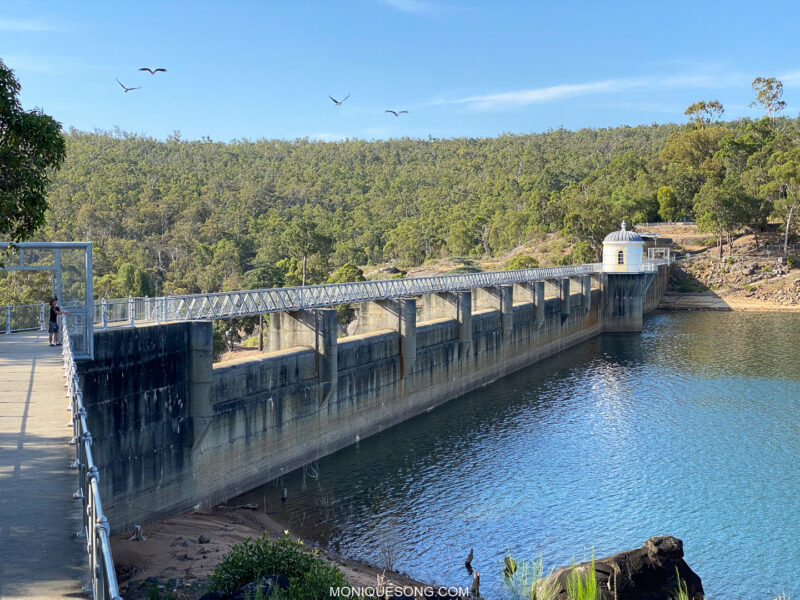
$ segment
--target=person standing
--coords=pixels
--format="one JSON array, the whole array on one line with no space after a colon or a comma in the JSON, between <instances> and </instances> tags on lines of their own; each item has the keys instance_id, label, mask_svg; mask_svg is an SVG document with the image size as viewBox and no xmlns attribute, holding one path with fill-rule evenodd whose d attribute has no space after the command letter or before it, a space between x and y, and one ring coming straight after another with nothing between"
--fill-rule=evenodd
<instances>
[{"instance_id":1,"label":"person standing","mask_svg":"<svg viewBox=\"0 0 800 600\"><path fill-rule=\"evenodd\" d=\"M50 301L50 308L48 332L49 334L49 346L61 346L61 342L59 340L59 335L58 315L71 314L70 312L61 311L57 304L57 298L53 297Z\"/></svg>"}]
</instances>

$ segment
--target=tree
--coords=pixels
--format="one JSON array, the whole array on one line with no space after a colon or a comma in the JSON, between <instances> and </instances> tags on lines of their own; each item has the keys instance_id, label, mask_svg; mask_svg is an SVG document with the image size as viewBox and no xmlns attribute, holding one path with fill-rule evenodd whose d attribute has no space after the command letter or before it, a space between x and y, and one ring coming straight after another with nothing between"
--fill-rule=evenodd
<instances>
[{"instance_id":1,"label":"tree","mask_svg":"<svg viewBox=\"0 0 800 600\"><path fill-rule=\"evenodd\" d=\"M699 101L692 104L687 108L684 114L689 116L690 121L701 127L719 118L724 112L723 105L717 100Z\"/></svg>"},{"instance_id":2,"label":"tree","mask_svg":"<svg viewBox=\"0 0 800 600\"><path fill-rule=\"evenodd\" d=\"M785 108L786 102L781 100L783 93L783 85L781 81L771 77L768 78L758 77L752 81L752 88L756 93L756 100L750 103L751 108L761 104L770 119L773 123L777 114Z\"/></svg>"},{"instance_id":3,"label":"tree","mask_svg":"<svg viewBox=\"0 0 800 600\"><path fill-rule=\"evenodd\" d=\"M266 289L283 287L285 283L284 278L284 271L277 266L266 261L257 259L253 261L252 268L244 273L244 282L248 289Z\"/></svg>"},{"instance_id":4,"label":"tree","mask_svg":"<svg viewBox=\"0 0 800 600\"><path fill-rule=\"evenodd\" d=\"M358 267L351 263L346 263L332 272L328 279L327 283L331 284L336 283L341 283L361 281L365 281L364 272Z\"/></svg>"},{"instance_id":5,"label":"tree","mask_svg":"<svg viewBox=\"0 0 800 600\"><path fill-rule=\"evenodd\" d=\"M794 216L800 207L800 147L788 151L776 153L771 159L768 174L771 181L764 186L764 192L773 198L775 208L784 220L784 257L788 252L788 241Z\"/></svg>"},{"instance_id":6,"label":"tree","mask_svg":"<svg viewBox=\"0 0 800 600\"><path fill-rule=\"evenodd\" d=\"M720 182L716 179L709 179L697 195L694 209L697 219L699 230L714 233L716 238L720 258L722 259L723 239L726 235L730 254L732 251L732 237L734 232L748 223L753 199L750 195L746 193L734 178L730 177Z\"/></svg>"},{"instance_id":7,"label":"tree","mask_svg":"<svg viewBox=\"0 0 800 600\"><path fill-rule=\"evenodd\" d=\"M662 186L657 191L657 199L659 206L659 216L662 220L671 222L676 220L680 215L680 211L678 203L678 196L673 187L669 186Z\"/></svg>"},{"instance_id":8,"label":"tree","mask_svg":"<svg viewBox=\"0 0 800 600\"><path fill-rule=\"evenodd\" d=\"M35 231L44 224L48 204L46 196L51 171L60 167L65 157L65 143L59 123L39 110L24 111L19 103L18 96L21 88L12 71L0 59L0 238L7 238L13 241L22 241L31 237Z\"/></svg>"},{"instance_id":9,"label":"tree","mask_svg":"<svg viewBox=\"0 0 800 600\"><path fill-rule=\"evenodd\" d=\"M318 230L316 222L304 216L292 220L284 233L283 237L289 250L294 256L302 259L302 285L306 285L307 265L308 257L312 254L323 254L329 252L332 242L331 238L325 235Z\"/></svg>"},{"instance_id":10,"label":"tree","mask_svg":"<svg viewBox=\"0 0 800 600\"><path fill-rule=\"evenodd\" d=\"M524 269L539 268L540 264L537 258L526 254L517 254L506 263L505 270L515 270Z\"/></svg>"}]
</instances>

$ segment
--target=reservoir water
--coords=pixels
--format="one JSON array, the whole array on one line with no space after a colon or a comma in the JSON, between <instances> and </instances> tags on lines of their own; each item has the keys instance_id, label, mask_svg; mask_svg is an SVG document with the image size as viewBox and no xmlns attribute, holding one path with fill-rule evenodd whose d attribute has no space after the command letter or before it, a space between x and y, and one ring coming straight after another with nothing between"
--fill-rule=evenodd
<instances>
[{"instance_id":1,"label":"reservoir water","mask_svg":"<svg viewBox=\"0 0 800 600\"><path fill-rule=\"evenodd\" d=\"M800 549L800 314L680 312L647 315L642 334L605 334L339 452L247 495L283 514L295 530L314 531L317 538L348 556L383 566L387 547L392 549L394 568L418 579L449 585L470 585L463 558L474 548L473 566L481 572L481 590L486 598L501 598L500 565L507 549L517 558L543 557L546 568L638 547L650 536L670 534L683 539L687 563L700 575L709 600L770 600L780 593L800 597L800 582L795 571ZM280 488L289 488L288 502L280 504Z\"/></svg>"}]
</instances>

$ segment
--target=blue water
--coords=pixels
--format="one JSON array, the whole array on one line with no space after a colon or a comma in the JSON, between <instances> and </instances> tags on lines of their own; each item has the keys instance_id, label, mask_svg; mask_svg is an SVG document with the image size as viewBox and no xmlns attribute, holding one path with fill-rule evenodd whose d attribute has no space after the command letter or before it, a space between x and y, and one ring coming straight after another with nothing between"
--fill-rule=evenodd
<instances>
[{"instance_id":1,"label":"blue water","mask_svg":"<svg viewBox=\"0 0 800 600\"><path fill-rule=\"evenodd\" d=\"M638 547L650 536L670 534L683 539L687 563L701 576L708 598L719 600L770 600L781 592L800 597L800 580L793 569L800 557L800 314L680 312L646 316L643 334L603 335L320 461L318 479L298 471L251 494L292 520L294 530L310 532L345 555L383 565L382 543L395 548L395 568L421 580L450 585L469 585L462 561L473 546L485 596L500 597L499 565L508 547L517 558L543 556L546 568ZM279 487L289 487L289 500L281 508Z\"/></svg>"}]
</instances>

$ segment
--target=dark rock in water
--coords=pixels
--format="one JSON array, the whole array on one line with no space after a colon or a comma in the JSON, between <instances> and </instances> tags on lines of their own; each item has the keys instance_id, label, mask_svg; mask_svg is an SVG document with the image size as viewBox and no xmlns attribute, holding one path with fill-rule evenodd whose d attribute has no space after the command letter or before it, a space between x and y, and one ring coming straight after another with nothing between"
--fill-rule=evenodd
<instances>
[{"instance_id":1,"label":"dark rock in water","mask_svg":"<svg viewBox=\"0 0 800 600\"><path fill-rule=\"evenodd\" d=\"M278 590L285 590L289 588L291 582L284 576L279 574L277 575L265 575L258 581L245 585L234 592L229 598L229 600L249 600L257 596L259 590L264 598L269 598Z\"/></svg>"},{"instance_id":2,"label":"dark rock in water","mask_svg":"<svg viewBox=\"0 0 800 600\"><path fill-rule=\"evenodd\" d=\"M683 541L671 536L661 536L648 539L641 548L616 554L603 558L595 559L595 575L603 600L671 600L677 596L678 586L676 571L680 579L685 582L690 600L703 600L704 593L700 577L687 565L683 558ZM567 597L566 586L573 567L561 567L538 585L546 587L553 586L557 592L556 598L562 600ZM591 567L591 563L585 562L575 566L582 577Z\"/></svg>"},{"instance_id":3,"label":"dark rock in water","mask_svg":"<svg viewBox=\"0 0 800 600\"><path fill-rule=\"evenodd\" d=\"M197 541L201 544L205 544L210 543L211 540L209 536L204 535L200 535Z\"/></svg>"}]
</instances>

